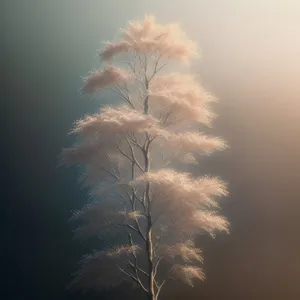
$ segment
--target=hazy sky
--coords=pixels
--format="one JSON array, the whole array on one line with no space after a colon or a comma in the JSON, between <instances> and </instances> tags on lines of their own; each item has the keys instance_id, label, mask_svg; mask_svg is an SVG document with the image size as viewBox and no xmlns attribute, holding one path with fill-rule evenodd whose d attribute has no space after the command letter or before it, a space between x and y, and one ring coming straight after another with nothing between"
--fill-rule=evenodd
<instances>
[{"instance_id":1,"label":"hazy sky","mask_svg":"<svg viewBox=\"0 0 300 300\"><path fill-rule=\"evenodd\" d=\"M171 288L172 299L243 300L285 299L300 300L299 280L300 274L299 252L300 202L300 98L300 1L184 0L112 0L108 1L92 0L1 0L0 11L5 13L1 19L1 62L4 66L4 96L1 100L4 125L0 127L7 142L3 148L3 194L2 233L4 277L0 282L0 290L9 300L32 299L94 299L82 297L75 298L62 291L71 274L76 268L75 263L89 248L75 243L71 240L72 226L67 223L71 211L85 203L87 197L76 185L75 170L66 171L56 169L57 157L61 147L70 145L70 140L66 135L74 120L95 109L106 99L79 98L78 91L82 83L81 78L91 69L99 66L95 51L101 47L101 41L114 38L118 29L126 24L127 20L141 17L146 13L155 13L159 22L180 22L189 36L198 42L204 59L191 67L201 74L205 86L221 99L216 109L220 116L211 132L222 136L230 142L231 149L202 163L203 170L220 176L230 182L231 195L224 203L224 212L232 224L232 236L205 242L205 267L208 277L206 282L192 289L183 289L181 284Z\"/></svg>"},{"instance_id":2,"label":"hazy sky","mask_svg":"<svg viewBox=\"0 0 300 300\"><path fill-rule=\"evenodd\" d=\"M189 35L198 42L203 54L203 61L201 65L204 81L217 92L239 87L243 87L243 101L248 97L263 95L277 101L284 96L290 99L298 90L300 42L298 38L300 25L300 1L271 0L267 1L219 0L201 1L185 0L145 1L137 0L119 1L89 0L47 1L29 0L27 1L4 1L5 12L4 21L7 29L4 33L10 50L15 56L14 65L26 61L31 63L39 81L50 75L44 67L46 59L58 63L70 63L74 76L67 79L74 89L80 87L80 77L86 74L92 67L97 67L96 52L101 46L101 41L111 39L116 36L117 30L125 25L127 20L141 17L148 12L156 14L159 22L180 22ZM52 101L41 100L39 104L51 105Z\"/></svg>"}]
</instances>

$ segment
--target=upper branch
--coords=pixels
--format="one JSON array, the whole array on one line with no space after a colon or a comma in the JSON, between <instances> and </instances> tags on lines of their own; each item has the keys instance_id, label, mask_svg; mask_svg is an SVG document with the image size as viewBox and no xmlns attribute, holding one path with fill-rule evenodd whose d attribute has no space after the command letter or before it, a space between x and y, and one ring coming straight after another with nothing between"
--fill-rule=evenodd
<instances>
[{"instance_id":1,"label":"upper branch","mask_svg":"<svg viewBox=\"0 0 300 300\"><path fill-rule=\"evenodd\" d=\"M130 96L127 90L127 95L125 94L119 86L114 87L116 88L111 88L110 90L115 93L123 100L132 108L135 109L135 107L132 102L130 98Z\"/></svg>"},{"instance_id":2,"label":"upper branch","mask_svg":"<svg viewBox=\"0 0 300 300\"><path fill-rule=\"evenodd\" d=\"M138 283L143 290L146 291L148 290L144 287L144 286L140 279L139 275L139 271L142 271L143 274L149 276L149 274L145 271L141 269L138 265L138 261L137 256L135 252L132 252L133 260L134 258L134 263L129 262L130 267L132 268L135 273L135 278L136 278ZM129 242L131 246L133 246L133 242L131 234L128 234Z\"/></svg>"},{"instance_id":3,"label":"upper branch","mask_svg":"<svg viewBox=\"0 0 300 300\"><path fill-rule=\"evenodd\" d=\"M137 283L140 288L148 295L149 292L142 283L139 278L138 278L132 274L127 272L118 265L117 264L118 269L124 274L130 278Z\"/></svg>"},{"instance_id":4,"label":"upper branch","mask_svg":"<svg viewBox=\"0 0 300 300\"><path fill-rule=\"evenodd\" d=\"M133 158L132 158L127 154L126 153L124 150L122 150L120 146L117 146L118 151L131 162L136 164L139 169L144 173L144 170L143 169L138 162L138 161Z\"/></svg>"}]
</instances>

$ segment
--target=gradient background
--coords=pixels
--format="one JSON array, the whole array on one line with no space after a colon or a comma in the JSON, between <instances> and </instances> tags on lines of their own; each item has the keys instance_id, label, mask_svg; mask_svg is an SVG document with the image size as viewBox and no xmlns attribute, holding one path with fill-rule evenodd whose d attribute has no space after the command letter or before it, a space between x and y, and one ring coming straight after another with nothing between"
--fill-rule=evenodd
<instances>
[{"instance_id":1,"label":"gradient background","mask_svg":"<svg viewBox=\"0 0 300 300\"><path fill-rule=\"evenodd\" d=\"M79 97L78 90L82 85L81 77L99 65L95 55L101 41L114 38L118 28L123 27L129 19L141 18L147 11L156 14L159 22L180 22L187 33L200 44L204 60L192 66L193 71L201 73L205 86L222 100L215 108L220 116L211 132L228 140L231 146L230 150L206 160L201 165L204 171L219 175L230 182L231 195L224 203L224 212L232 223L231 236L221 236L215 240L208 239L201 242L204 251L207 280L192 289L178 283L169 286L162 295L162 299L249 300L300 300L300 174L300 5L299 1L254 0L250 1L218 0L109 0L1 0L1 72L3 80L1 103L1 182L0 285L0 297L8 300L39 299L133 299L128 290L122 288L96 296L64 293L64 288L81 255L89 250L89 245L72 241L72 225L67 222L71 210L81 207L86 201L86 194L76 186L76 170L56 169L56 163L61 147L70 145L71 140L66 135L74 120L96 109L104 101L111 101L98 96L97 100Z\"/></svg>"}]
</instances>

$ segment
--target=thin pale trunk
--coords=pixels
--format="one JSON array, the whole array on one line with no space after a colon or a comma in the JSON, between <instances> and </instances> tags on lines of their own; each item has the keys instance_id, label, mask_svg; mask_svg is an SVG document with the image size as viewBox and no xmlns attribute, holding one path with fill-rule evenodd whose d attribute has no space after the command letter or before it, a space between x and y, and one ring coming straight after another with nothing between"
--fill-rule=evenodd
<instances>
[{"instance_id":1,"label":"thin pale trunk","mask_svg":"<svg viewBox=\"0 0 300 300\"><path fill-rule=\"evenodd\" d=\"M149 296L149 300L156 300L155 292L154 277L153 255L153 251L152 232L152 225L151 208L151 204L149 192L150 192L150 185L151 184L147 183L145 193L145 198L147 205L147 231L146 242L146 246L148 265L148 275L149 273L148 282ZM147 160L149 161L148 157Z\"/></svg>"},{"instance_id":2,"label":"thin pale trunk","mask_svg":"<svg viewBox=\"0 0 300 300\"><path fill-rule=\"evenodd\" d=\"M149 274L148 282L149 294L149 299L151 300L155 300L156 298L155 294L154 277L153 258L153 252L152 233L151 228L152 224L151 220L151 216L149 217L148 215L148 223L147 242L147 247L146 245L147 251L148 260Z\"/></svg>"},{"instance_id":3,"label":"thin pale trunk","mask_svg":"<svg viewBox=\"0 0 300 300\"><path fill-rule=\"evenodd\" d=\"M149 106L149 102L148 104L149 100L148 94L149 84L148 80L146 77L145 82L146 96L144 102L144 114L148 114Z\"/></svg>"},{"instance_id":4,"label":"thin pale trunk","mask_svg":"<svg viewBox=\"0 0 300 300\"><path fill-rule=\"evenodd\" d=\"M148 265L148 275L149 273L148 282L148 289L149 293L148 296L149 300L156 300L154 277L153 254L152 230L151 204L150 193L150 183L147 183L145 193L145 202L147 206L147 227L146 246ZM146 75L145 82L146 92L146 96L144 102L144 114L148 114L149 107L148 100L148 89L149 85L148 80ZM144 153L145 163L145 172L149 171L150 164L149 153L149 143L145 149Z\"/></svg>"}]
</instances>

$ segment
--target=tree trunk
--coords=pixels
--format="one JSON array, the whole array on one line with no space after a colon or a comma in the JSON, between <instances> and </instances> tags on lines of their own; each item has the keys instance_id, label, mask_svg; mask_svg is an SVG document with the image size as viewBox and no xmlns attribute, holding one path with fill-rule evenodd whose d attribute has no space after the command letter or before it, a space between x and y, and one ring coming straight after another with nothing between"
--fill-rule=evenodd
<instances>
[{"instance_id":1,"label":"tree trunk","mask_svg":"<svg viewBox=\"0 0 300 300\"><path fill-rule=\"evenodd\" d=\"M148 275L149 273L148 282L148 292L149 290L148 296L149 300L156 300L155 289L154 275L153 260L153 253L152 230L152 225L151 210L150 187L149 181L146 186L145 195L145 200L147 207L147 236L146 247L148 263ZM149 102L148 104L149 99L147 94L149 87L149 82L146 74L145 76L145 84L146 96L144 102L144 114L148 114L149 106ZM149 142L145 149L144 153L145 163L145 172L148 172L150 167L149 150L150 142ZM145 71L146 73L146 68ZM146 62L146 58L145 61Z\"/></svg>"},{"instance_id":2,"label":"tree trunk","mask_svg":"<svg viewBox=\"0 0 300 300\"><path fill-rule=\"evenodd\" d=\"M147 249L148 263L149 273L148 282L149 296L149 300L156 300L155 292L153 266L153 251L152 236L152 232L151 225L152 227L151 220L151 214L149 219L149 216L148 219L148 224L147 243Z\"/></svg>"},{"instance_id":3,"label":"tree trunk","mask_svg":"<svg viewBox=\"0 0 300 300\"><path fill-rule=\"evenodd\" d=\"M145 193L145 198L147 206L147 228L146 247L148 263L148 273L149 275L148 280L149 300L156 300L154 281L154 277L153 258L153 252L152 231L152 227L151 206L151 201L149 193L150 193L150 183L147 183ZM148 153L145 153L145 159L146 171L148 171L149 165L149 160Z\"/></svg>"}]
</instances>

